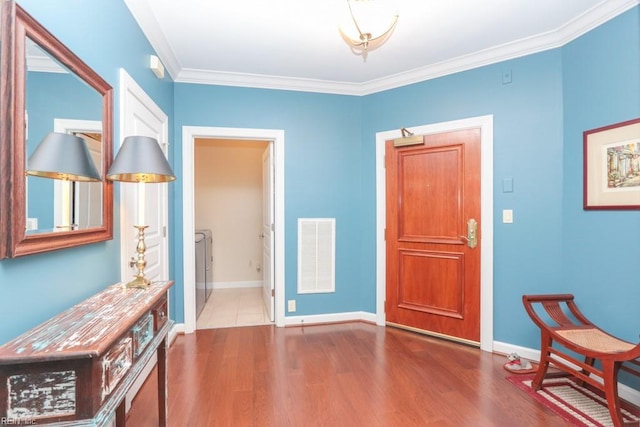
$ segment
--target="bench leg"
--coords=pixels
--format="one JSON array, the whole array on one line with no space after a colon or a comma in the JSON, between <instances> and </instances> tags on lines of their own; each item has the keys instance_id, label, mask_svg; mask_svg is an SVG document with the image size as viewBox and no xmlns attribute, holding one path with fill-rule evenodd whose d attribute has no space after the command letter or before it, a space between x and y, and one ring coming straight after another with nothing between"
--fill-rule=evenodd
<instances>
[{"instance_id":1,"label":"bench leg","mask_svg":"<svg viewBox=\"0 0 640 427\"><path fill-rule=\"evenodd\" d=\"M585 357L585 364L591 367L593 367L595 363L595 359L591 357ZM576 379L576 384L583 388L586 383L584 380L579 379ZM582 369L580 372L586 376L590 376L592 370Z\"/></svg>"},{"instance_id":2,"label":"bench leg","mask_svg":"<svg viewBox=\"0 0 640 427\"><path fill-rule=\"evenodd\" d=\"M602 360L602 366L604 385L604 390L607 403L613 424L616 427L620 427L624 426L620 405L618 393L618 383L617 378L621 363L608 360Z\"/></svg>"},{"instance_id":3,"label":"bench leg","mask_svg":"<svg viewBox=\"0 0 640 427\"><path fill-rule=\"evenodd\" d=\"M549 365L549 360L550 354L549 349L552 345L552 341L550 337L546 332L542 331L541 334L541 356L539 364L538 369L534 378L531 386L532 390L536 391L540 390L544 378L548 369Z\"/></svg>"}]
</instances>

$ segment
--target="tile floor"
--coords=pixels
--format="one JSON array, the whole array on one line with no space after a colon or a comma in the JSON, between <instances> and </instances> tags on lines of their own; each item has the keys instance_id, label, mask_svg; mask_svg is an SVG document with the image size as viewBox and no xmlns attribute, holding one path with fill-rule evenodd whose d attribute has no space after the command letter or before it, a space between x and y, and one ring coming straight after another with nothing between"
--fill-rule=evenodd
<instances>
[{"instance_id":1,"label":"tile floor","mask_svg":"<svg viewBox=\"0 0 640 427\"><path fill-rule=\"evenodd\" d=\"M262 288L240 288L236 289L214 289L211 294L205 306L197 320L197 329L204 329L259 325L267 324L271 323L262 299Z\"/></svg>"}]
</instances>

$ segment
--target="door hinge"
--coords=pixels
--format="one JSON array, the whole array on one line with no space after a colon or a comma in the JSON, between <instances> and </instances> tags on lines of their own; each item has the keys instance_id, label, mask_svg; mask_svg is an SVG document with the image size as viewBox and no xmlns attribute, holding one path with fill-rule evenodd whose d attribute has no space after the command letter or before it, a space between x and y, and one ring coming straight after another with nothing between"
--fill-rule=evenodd
<instances>
[{"instance_id":1,"label":"door hinge","mask_svg":"<svg viewBox=\"0 0 640 427\"><path fill-rule=\"evenodd\" d=\"M165 226L163 226L163 238L166 238L167 236L167 227Z\"/></svg>"},{"instance_id":2,"label":"door hinge","mask_svg":"<svg viewBox=\"0 0 640 427\"><path fill-rule=\"evenodd\" d=\"M272 289L271 292L271 296L274 297L275 297L275 289Z\"/></svg>"},{"instance_id":3,"label":"door hinge","mask_svg":"<svg viewBox=\"0 0 640 427\"><path fill-rule=\"evenodd\" d=\"M275 226L272 222L270 229L271 227L271 231L274 232L275 230Z\"/></svg>"}]
</instances>

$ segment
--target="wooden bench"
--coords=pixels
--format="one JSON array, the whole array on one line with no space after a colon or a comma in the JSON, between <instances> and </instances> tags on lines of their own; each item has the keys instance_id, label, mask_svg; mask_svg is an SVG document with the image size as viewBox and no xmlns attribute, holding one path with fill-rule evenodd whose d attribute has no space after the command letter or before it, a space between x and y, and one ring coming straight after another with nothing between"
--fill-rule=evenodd
<instances>
[{"instance_id":1,"label":"wooden bench","mask_svg":"<svg viewBox=\"0 0 640 427\"><path fill-rule=\"evenodd\" d=\"M580 383L587 383L604 393L613 424L617 427L624 426L618 392L618 374L621 369L640 377L640 343L631 343L613 336L594 325L579 311L572 294L550 294L548 295L523 295L522 299L525 309L533 321L541 329L541 355L539 367L532 383L532 389L539 390L550 365L576 377ZM579 360L569 352L583 356L585 360ZM600 367L596 366L596 361L600 362Z\"/></svg>"}]
</instances>

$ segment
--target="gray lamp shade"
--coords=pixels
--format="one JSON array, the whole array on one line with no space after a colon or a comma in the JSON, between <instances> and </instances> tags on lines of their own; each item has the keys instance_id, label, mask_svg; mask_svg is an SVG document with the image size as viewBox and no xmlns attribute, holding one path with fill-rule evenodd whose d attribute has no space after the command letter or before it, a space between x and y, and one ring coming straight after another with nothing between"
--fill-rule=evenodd
<instances>
[{"instance_id":1,"label":"gray lamp shade","mask_svg":"<svg viewBox=\"0 0 640 427\"><path fill-rule=\"evenodd\" d=\"M156 183L167 182L175 180L175 176L160 146L155 138L140 136L128 136L124 140L122 145L107 174L107 179L114 181L133 182L141 182Z\"/></svg>"},{"instance_id":2,"label":"gray lamp shade","mask_svg":"<svg viewBox=\"0 0 640 427\"><path fill-rule=\"evenodd\" d=\"M71 134L52 132L47 134L27 161L26 175L72 181L101 181L100 175L93 162L85 141L81 138Z\"/></svg>"}]
</instances>

